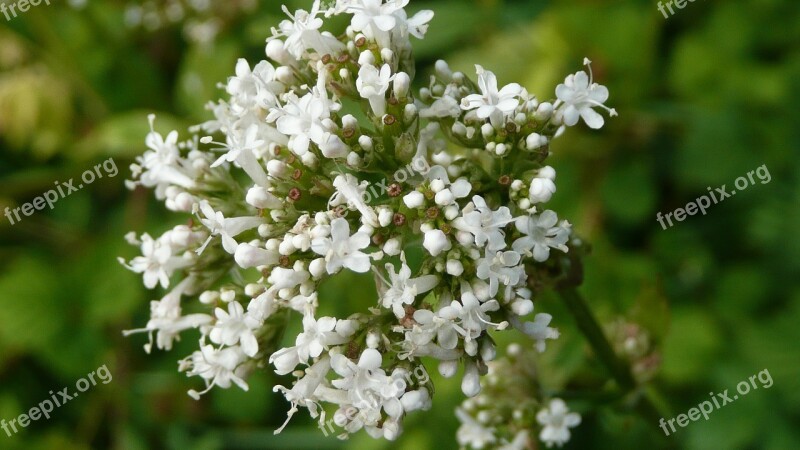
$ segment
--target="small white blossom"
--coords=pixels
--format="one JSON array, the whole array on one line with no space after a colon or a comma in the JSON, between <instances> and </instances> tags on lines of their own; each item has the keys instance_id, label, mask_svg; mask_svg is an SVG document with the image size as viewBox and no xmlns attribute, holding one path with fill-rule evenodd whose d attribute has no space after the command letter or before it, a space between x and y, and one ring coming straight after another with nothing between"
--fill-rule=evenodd
<instances>
[{"instance_id":1,"label":"small white blossom","mask_svg":"<svg viewBox=\"0 0 800 450\"><path fill-rule=\"evenodd\" d=\"M357 89L361 97L368 100L373 112L377 117L381 117L385 114L386 100L385 95L395 77L391 71L391 67L387 64L385 64L379 69L371 65L364 65L360 68L356 82Z\"/></svg>"},{"instance_id":2,"label":"small white blossom","mask_svg":"<svg viewBox=\"0 0 800 450\"><path fill-rule=\"evenodd\" d=\"M210 340L215 343L228 346L232 346L238 343L240 344L243 352L248 356L252 357L256 355L258 351L258 343L253 330L261 326L261 322L248 314L245 314L244 309L240 303L233 301L228 304L228 312L218 307L215 312L217 322L209 334Z\"/></svg>"},{"instance_id":3,"label":"small white blossom","mask_svg":"<svg viewBox=\"0 0 800 450\"><path fill-rule=\"evenodd\" d=\"M539 436L542 441L546 444L549 449L554 444L559 447L570 440L570 433L569 429L579 425L581 421L580 415L576 413L570 413L564 401L555 397L550 402L548 407L538 412L536 418L543 428Z\"/></svg>"},{"instance_id":4,"label":"small white blossom","mask_svg":"<svg viewBox=\"0 0 800 450\"><path fill-rule=\"evenodd\" d=\"M461 108L465 110L471 110L476 109L477 116L481 119L489 119L492 124L496 129L502 126L504 117L512 113L520 105L519 96L522 92L522 87L516 83L508 84L498 91L497 78L493 72L484 70L480 65L476 65L476 71L478 75L478 84L481 94L471 94L463 98L461 104Z\"/></svg>"},{"instance_id":5,"label":"small white blossom","mask_svg":"<svg viewBox=\"0 0 800 450\"><path fill-rule=\"evenodd\" d=\"M604 117L591 108L598 107L605 109L612 117L617 115L616 111L602 104L609 98L609 92L606 87L593 82L592 77L582 70L574 74L567 76L564 83L557 86L556 93L558 100L564 104L558 109L557 114L562 117L565 125L572 126L576 124L581 117L590 128L599 129L604 125Z\"/></svg>"},{"instance_id":6,"label":"small white blossom","mask_svg":"<svg viewBox=\"0 0 800 450\"><path fill-rule=\"evenodd\" d=\"M369 256L360 251L370 244L370 236L362 232L357 232L351 236L349 223L344 218L337 218L332 221L330 228L330 236L317 238L312 241L311 248L314 252L324 257L326 262L326 269L329 274L337 273L343 266L356 272L367 272L371 265Z\"/></svg>"},{"instance_id":7,"label":"small white blossom","mask_svg":"<svg viewBox=\"0 0 800 450\"><path fill-rule=\"evenodd\" d=\"M571 227L566 221L557 226L558 218L554 211L548 210L539 215L522 216L516 220L516 227L524 236L514 241L512 248L519 253L532 256L537 261L541 262L548 260L550 253L550 248L554 248L564 252L568 252L568 247L565 245L569 238Z\"/></svg>"}]
</instances>

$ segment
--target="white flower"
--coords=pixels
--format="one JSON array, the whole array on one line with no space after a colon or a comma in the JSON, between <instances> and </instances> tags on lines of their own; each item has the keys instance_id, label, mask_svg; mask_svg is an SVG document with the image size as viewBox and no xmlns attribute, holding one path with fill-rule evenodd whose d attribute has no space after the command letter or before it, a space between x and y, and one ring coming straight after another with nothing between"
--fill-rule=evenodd
<instances>
[{"instance_id":1,"label":"white flower","mask_svg":"<svg viewBox=\"0 0 800 450\"><path fill-rule=\"evenodd\" d=\"M570 413L564 401L555 397L550 402L549 407L543 409L537 414L536 419L543 427L539 437L550 448L554 443L559 447L570 440L570 433L569 429L579 425L581 421L580 415L576 413Z\"/></svg>"},{"instance_id":2,"label":"white flower","mask_svg":"<svg viewBox=\"0 0 800 450\"><path fill-rule=\"evenodd\" d=\"M507 286L505 293L507 299L511 297L511 289L526 278L524 267L519 264L521 260L520 254L515 251L492 251L487 248L484 258L478 259L477 264L476 275L483 280L489 280L489 294L491 298L497 294L500 284Z\"/></svg>"},{"instance_id":3,"label":"white flower","mask_svg":"<svg viewBox=\"0 0 800 450\"><path fill-rule=\"evenodd\" d=\"M533 204L540 203L544 203L550 200L556 191L555 178L555 171L551 166L546 166L541 169L536 177L531 180L529 191L529 199Z\"/></svg>"},{"instance_id":4,"label":"white flower","mask_svg":"<svg viewBox=\"0 0 800 450\"><path fill-rule=\"evenodd\" d=\"M472 188L472 186L466 178L459 178L451 183L445 168L438 165L431 167L425 177L431 182L430 186L435 194L434 200L437 205L442 206L448 206L455 203L457 200L468 196Z\"/></svg>"},{"instance_id":5,"label":"white flower","mask_svg":"<svg viewBox=\"0 0 800 450\"><path fill-rule=\"evenodd\" d=\"M381 296L381 303L384 307L392 309L397 318L401 318L405 316L405 305L412 304L416 296L429 291L435 287L438 283L437 277L433 275L425 275L415 278L411 278L411 270L405 262L404 256L400 256L403 260L399 273L395 273L393 264L387 263L385 267L390 279L383 282L389 287Z\"/></svg>"},{"instance_id":6,"label":"white flower","mask_svg":"<svg viewBox=\"0 0 800 450\"><path fill-rule=\"evenodd\" d=\"M302 97L298 97L292 90L285 97L285 105L280 108L272 108L267 117L267 122L276 122L277 130L281 133L292 137L289 145L292 152L301 157L307 153L312 142L318 145L324 156L330 158L347 156L348 149L338 136L332 133L329 127L332 122L330 118L331 113L339 110L342 105L328 99L326 89L327 71L321 71L318 78L316 87Z\"/></svg>"},{"instance_id":7,"label":"white flower","mask_svg":"<svg viewBox=\"0 0 800 450\"><path fill-rule=\"evenodd\" d=\"M603 105L610 95L606 87L593 82L592 77L582 70L574 74L567 76L564 83L557 86L556 92L559 102L563 102L556 115L562 117L564 125L571 126L576 125L580 117L591 129L600 129L604 124L604 117L591 108L600 107L608 111L612 117L617 115L616 111ZM591 75L591 68L587 59L586 64L589 68Z\"/></svg>"},{"instance_id":8,"label":"white flower","mask_svg":"<svg viewBox=\"0 0 800 450\"><path fill-rule=\"evenodd\" d=\"M322 237L316 238L312 241L311 248L314 252L324 257L326 262L326 269L329 274L337 273L342 267L361 273L367 272L371 265L369 256L360 250L370 245L370 236L362 232L358 232L350 236L350 227L346 219L338 218L331 221L330 232L330 237Z\"/></svg>"},{"instance_id":9,"label":"white flower","mask_svg":"<svg viewBox=\"0 0 800 450\"><path fill-rule=\"evenodd\" d=\"M402 10L409 2L409 0L388 0L385 4L383 0L353 0L348 2L345 11L353 14L351 21L351 25L354 31L359 32L363 32L368 38L375 39L381 48L390 48L391 33L397 25L398 19L395 13Z\"/></svg>"},{"instance_id":10,"label":"white flower","mask_svg":"<svg viewBox=\"0 0 800 450\"><path fill-rule=\"evenodd\" d=\"M299 380L295 384L292 389L288 389L283 386L278 385L273 388L274 392L281 391L286 399L291 403L291 408L287 415L287 419L282 426L275 431L275 434L279 434L288 424L291 418L298 410L298 406L302 406L308 408L312 417L318 416L318 403L320 400L315 394L318 388L324 385L326 375L330 370L330 358L323 356L313 365L305 370L305 375Z\"/></svg>"},{"instance_id":11,"label":"white flower","mask_svg":"<svg viewBox=\"0 0 800 450\"><path fill-rule=\"evenodd\" d=\"M444 96L435 100L428 108L422 109L419 113L420 117L425 118L438 118L457 117L461 114L461 109L458 102L452 96Z\"/></svg>"},{"instance_id":12,"label":"white flower","mask_svg":"<svg viewBox=\"0 0 800 450\"><path fill-rule=\"evenodd\" d=\"M141 244L140 249L143 255L133 258L127 265L122 257L118 259L120 263L130 270L136 273L143 273L143 277L144 285L150 290L160 283L162 288L167 288L169 285L169 279L175 270L190 266L194 261L183 257L172 256L172 248L169 242L161 239L155 240L148 234L144 233L141 238Z\"/></svg>"},{"instance_id":13,"label":"white flower","mask_svg":"<svg viewBox=\"0 0 800 450\"><path fill-rule=\"evenodd\" d=\"M255 157L255 153L266 146L266 142L258 136L260 130L258 125L253 124L243 133L237 133L233 132L228 135L227 151L211 164L211 167L216 167L225 162L237 162L250 177L256 183L263 186L269 183L267 175L261 165Z\"/></svg>"},{"instance_id":14,"label":"white flower","mask_svg":"<svg viewBox=\"0 0 800 450\"><path fill-rule=\"evenodd\" d=\"M328 345L339 344L343 342L334 331L337 323L336 319L331 317L323 317L316 321L311 310L306 310L303 320L304 331L297 336L294 347L284 348L271 355L268 361L276 366L276 373L282 375L287 374L295 370L296 366L301 363L306 364L309 358L318 358Z\"/></svg>"},{"instance_id":15,"label":"white flower","mask_svg":"<svg viewBox=\"0 0 800 450\"><path fill-rule=\"evenodd\" d=\"M512 441L504 444L496 449L499 450L526 450L531 447L531 443L529 438L529 434L528 430L522 430L517 433Z\"/></svg>"},{"instance_id":16,"label":"white flower","mask_svg":"<svg viewBox=\"0 0 800 450\"><path fill-rule=\"evenodd\" d=\"M474 449L481 449L485 448L490 444L495 443L497 439L494 434L495 430L493 427L485 427L460 408L456 408L456 414L461 423L456 435L459 445L464 446L469 446Z\"/></svg>"},{"instance_id":17,"label":"white flower","mask_svg":"<svg viewBox=\"0 0 800 450\"><path fill-rule=\"evenodd\" d=\"M469 355L475 355L477 351L477 344L475 341L489 325L501 329L508 325L504 323L498 324L491 322L487 312L496 311L500 308L499 303L495 300L490 300L482 304L472 292L463 292L460 301L454 299L449 305L444 307L438 312L438 316L446 320L452 321L456 323L455 330L465 338L465 349Z\"/></svg>"},{"instance_id":18,"label":"white flower","mask_svg":"<svg viewBox=\"0 0 800 450\"><path fill-rule=\"evenodd\" d=\"M245 360L245 356L239 347L229 347L222 349L217 349L211 345L201 345L200 351L195 351L187 363L191 370L187 371L187 376L200 376L205 380L206 388L203 392L189 391L189 395L198 400L201 395L207 392L215 385L225 389L229 388L233 382L243 390L247 391L249 386L236 372L237 367Z\"/></svg>"},{"instance_id":19,"label":"white flower","mask_svg":"<svg viewBox=\"0 0 800 450\"><path fill-rule=\"evenodd\" d=\"M546 347L546 340L558 339L559 333L557 329L548 326L553 317L549 314L543 313L539 313L535 315L533 322L525 322L523 325L522 331L527 335L536 341L536 348L540 353L544 351Z\"/></svg>"},{"instance_id":20,"label":"white flower","mask_svg":"<svg viewBox=\"0 0 800 450\"><path fill-rule=\"evenodd\" d=\"M196 188L196 184L184 166L177 144L178 138L178 131L171 131L165 139L162 135L154 130L155 115L150 115L148 118L151 130L146 137L145 141L146 145L150 150L145 152L142 156L136 158L139 166L133 166L135 176L138 172L139 182L146 187L156 187L158 196L169 185L176 185L188 189ZM143 168L144 172L139 173Z\"/></svg>"},{"instance_id":21,"label":"white flower","mask_svg":"<svg viewBox=\"0 0 800 450\"><path fill-rule=\"evenodd\" d=\"M406 334L406 342L418 346L424 346L430 344L435 337L437 342L443 349L450 350L455 349L458 343L458 334L456 330L456 325L453 321L444 319L440 317L431 310L421 309L414 312L413 316L414 320L417 324Z\"/></svg>"},{"instance_id":22,"label":"white flower","mask_svg":"<svg viewBox=\"0 0 800 450\"><path fill-rule=\"evenodd\" d=\"M289 19L281 22L278 29L272 28L273 37L269 39L271 40L281 36L286 37L284 48L293 56L299 59L303 57L306 49L310 48L321 54L333 54L344 49L344 45L328 33L322 33L318 30L323 26L323 21L317 16L321 13L320 6L320 0L315 0L310 12L300 9L293 14L283 5L283 10Z\"/></svg>"},{"instance_id":23,"label":"white flower","mask_svg":"<svg viewBox=\"0 0 800 450\"><path fill-rule=\"evenodd\" d=\"M346 204L350 207L356 209L361 213L363 223L377 228L379 225L376 214L373 208L366 204L365 197L369 195L366 191L369 186L369 182L365 180L359 183L357 178L350 174L337 175L332 184L337 190L329 202L329 206L336 206Z\"/></svg>"},{"instance_id":24,"label":"white flower","mask_svg":"<svg viewBox=\"0 0 800 450\"><path fill-rule=\"evenodd\" d=\"M485 119L489 118L492 124L495 128L499 128L502 124L503 118L513 112L519 105L519 96L522 92L522 88L518 83L513 83L505 86L498 91L497 80L495 74L490 71L485 71L480 65L476 65L476 71L478 75L478 85L482 94L471 94L463 98L461 102L461 108L465 110L472 110L477 108L476 114L481 119Z\"/></svg>"},{"instance_id":25,"label":"white flower","mask_svg":"<svg viewBox=\"0 0 800 450\"><path fill-rule=\"evenodd\" d=\"M240 115L251 108L258 107L266 109L276 104L276 95L283 91L283 85L275 80L275 69L268 61L261 61L251 70L247 60L240 58L237 62L235 69L235 75L229 79L225 90L231 95L232 109L235 114Z\"/></svg>"},{"instance_id":26,"label":"white flower","mask_svg":"<svg viewBox=\"0 0 800 450\"><path fill-rule=\"evenodd\" d=\"M253 330L261 326L260 322L248 314L245 314L244 309L239 302L233 301L228 304L228 312L218 307L215 311L217 322L209 334L209 338L213 343L230 346L240 343L243 352L248 356L252 357L257 354L259 346Z\"/></svg>"},{"instance_id":27,"label":"white flower","mask_svg":"<svg viewBox=\"0 0 800 450\"><path fill-rule=\"evenodd\" d=\"M495 211L490 210L483 198L476 195L462 212L462 217L457 218L452 222L455 229L471 233L474 237L475 244L482 248L485 244L489 250L499 250L506 246L504 234L501 229L514 220L511 215L510 210L504 206Z\"/></svg>"},{"instance_id":28,"label":"white flower","mask_svg":"<svg viewBox=\"0 0 800 450\"><path fill-rule=\"evenodd\" d=\"M434 12L430 10L421 10L408 19L405 10L401 9L394 13L394 14L401 26L397 27L407 31L411 35L419 39L423 39L428 29L428 25L434 16Z\"/></svg>"},{"instance_id":29,"label":"white flower","mask_svg":"<svg viewBox=\"0 0 800 450\"><path fill-rule=\"evenodd\" d=\"M219 211L215 211L207 201L202 201L199 206L202 212L205 217L200 219L201 223L211 231L211 235L201 247L197 250L197 254L201 254L209 243L213 236L218 235L221 237L224 250L231 254L235 254L238 244L233 238L245 231L256 227L263 223L263 220L257 217L249 217L227 218Z\"/></svg>"},{"instance_id":30,"label":"white flower","mask_svg":"<svg viewBox=\"0 0 800 450\"><path fill-rule=\"evenodd\" d=\"M444 232L438 229L431 229L433 230L426 231L424 235L423 246L433 257L437 256L443 252L451 249L452 245Z\"/></svg>"},{"instance_id":31,"label":"white flower","mask_svg":"<svg viewBox=\"0 0 800 450\"><path fill-rule=\"evenodd\" d=\"M371 65L364 65L360 67L356 83L357 89L361 97L368 100L373 111L377 117L382 117L385 113L386 100L385 95L396 75L392 74L391 67L387 64L385 64L379 69Z\"/></svg>"},{"instance_id":32,"label":"white flower","mask_svg":"<svg viewBox=\"0 0 800 450\"><path fill-rule=\"evenodd\" d=\"M556 227L558 219L556 213L549 209L538 215L523 216L516 219L516 227L524 236L514 241L512 248L519 253L533 257L536 261L543 262L549 258L550 248L554 248L565 252L569 251L566 245L572 228L566 220Z\"/></svg>"},{"instance_id":33,"label":"white flower","mask_svg":"<svg viewBox=\"0 0 800 450\"><path fill-rule=\"evenodd\" d=\"M157 348L171 351L173 342L181 332L188 329L197 328L212 322L211 316L204 314L192 314L185 316L181 315L180 299L188 287L196 281L189 277L182 281L169 293L160 300L151 302L151 317L144 329L127 330L122 333L126 336L142 332L148 332L150 340L144 347L147 353L151 352L153 343L152 332L157 330L156 343Z\"/></svg>"}]
</instances>

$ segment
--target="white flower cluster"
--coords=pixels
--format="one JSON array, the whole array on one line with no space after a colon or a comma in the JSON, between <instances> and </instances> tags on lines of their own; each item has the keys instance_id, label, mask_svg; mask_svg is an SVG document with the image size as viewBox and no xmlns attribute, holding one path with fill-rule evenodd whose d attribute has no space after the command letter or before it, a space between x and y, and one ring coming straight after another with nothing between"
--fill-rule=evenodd
<instances>
[{"instance_id":1,"label":"white flower cluster","mask_svg":"<svg viewBox=\"0 0 800 450\"><path fill-rule=\"evenodd\" d=\"M157 238L129 236L144 253L125 265L143 275L146 287L169 287L178 276L182 278L165 298L152 304L151 319L141 331L156 335L156 347L168 350L181 331L195 327L201 334L199 349L180 363L180 370L204 380L206 389L236 385L247 390L246 374L268 362L278 374L296 377L291 387L276 386L291 404L290 416L303 406L323 424L327 405L334 404L333 420L345 436L363 428L372 436L394 439L401 433L404 414L431 406L431 380L407 376L424 369L421 357L436 359L441 374L452 378L463 365L462 392L475 397L497 349L488 332L514 328L533 339L541 352L547 340L559 337L548 314L533 314L533 298L553 270L570 244L571 225L543 206L555 192L555 170L543 164L551 140L582 117L591 128L602 124L592 107L601 107L609 93L582 72L568 76L553 102L540 101L516 83L498 89L494 74L477 66L477 83L440 60L428 84L415 93L410 87L415 73L410 38L423 38L434 13L425 10L409 17L404 9L410 0L340 0L325 8L316 0L308 11L289 12L267 41L266 59L252 67L241 59L226 86L229 99L209 106L216 118L192 129L193 138L180 143L174 130L165 138L153 129L146 139L149 150L137 159L129 187L151 187L170 210L194 215L196 219ZM375 307L345 319L318 315L320 283L342 271L375 274ZM324 29L323 17L350 15L347 31L338 37ZM285 348L278 348L288 319L302 320L302 331ZM404 249L422 244L425 254L421 264L408 264ZM397 172L412 167L430 169L410 174L385 185ZM366 191L379 178L385 189ZM182 306L182 297L200 300Z\"/></svg>"},{"instance_id":2,"label":"white flower cluster","mask_svg":"<svg viewBox=\"0 0 800 450\"><path fill-rule=\"evenodd\" d=\"M510 344L507 349L508 356L489 363L486 379L486 389L477 396L466 399L455 412L461 424L456 435L460 448L510 450L523 450L539 447L532 441L534 433L534 423L538 423L538 438L549 448L555 445L560 447L570 439L570 429L580 424L581 417L578 413L570 412L564 401L558 398L548 400L541 398L541 391L536 380L536 367L533 360L524 352L519 344Z\"/></svg>"}]
</instances>

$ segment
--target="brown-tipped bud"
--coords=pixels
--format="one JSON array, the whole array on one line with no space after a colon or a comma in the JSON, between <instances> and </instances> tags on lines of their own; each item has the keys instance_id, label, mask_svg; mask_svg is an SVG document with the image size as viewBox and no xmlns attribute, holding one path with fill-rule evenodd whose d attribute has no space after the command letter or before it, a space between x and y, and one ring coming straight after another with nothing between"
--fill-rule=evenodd
<instances>
[{"instance_id":1,"label":"brown-tipped bud","mask_svg":"<svg viewBox=\"0 0 800 450\"><path fill-rule=\"evenodd\" d=\"M383 123L388 126L394 125L393 124L397 121L395 117L394 116L390 114L386 114L383 118Z\"/></svg>"},{"instance_id":2,"label":"brown-tipped bud","mask_svg":"<svg viewBox=\"0 0 800 450\"><path fill-rule=\"evenodd\" d=\"M326 54L322 56L321 61L326 65L330 63L332 59L332 57L330 54Z\"/></svg>"},{"instance_id":3,"label":"brown-tipped bud","mask_svg":"<svg viewBox=\"0 0 800 450\"><path fill-rule=\"evenodd\" d=\"M355 134L355 129L351 128L345 128L342 130L342 134L345 139L351 139Z\"/></svg>"},{"instance_id":4,"label":"brown-tipped bud","mask_svg":"<svg viewBox=\"0 0 800 450\"><path fill-rule=\"evenodd\" d=\"M500 185L507 186L511 184L512 180L510 176L506 175L502 175L498 180L498 182Z\"/></svg>"},{"instance_id":5,"label":"brown-tipped bud","mask_svg":"<svg viewBox=\"0 0 800 450\"><path fill-rule=\"evenodd\" d=\"M401 185L398 183L393 183L389 185L388 190L388 195L391 197L396 197L402 194L403 191Z\"/></svg>"},{"instance_id":6,"label":"brown-tipped bud","mask_svg":"<svg viewBox=\"0 0 800 450\"><path fill-rule=\"evenodd\" d=\"M508 122L505 127L506 132L511 133L513 133L517 131L517 125L513 122Z\"/></svg>"},{"instance_id":7,"label":"brown-tipped bud","mask_svg":"<svg viewBox=\"0 0 800 450\"><path fill-rule=\"evenodd\" d=\"M279 258L279 262L280 266L285 268L290 266L291 264L291 262L288 256L284 255L281 255Z\"/></svg>"},{"instance_id":8,"label":"brown-tipped bud","mask_svg":"<svg viewBox=\"0 0 800 450\"><path fill-rule=\"evenodd\" d=\"M362 47L366 44L366 40L365 37L360 37L355 41L355 45L360 48L361 47Z\"/></svg>"},{"instance_id":9,"label":"brown-tipped bud","mask_svg":"<svg viewBox=\"0 0 800 450\"><path fill-rule=\"evenodd\" d=\"M395 213L393 217L393 224L396 226L403 226L406 222L406 216L403 214L399 213Z\"/></svg>"},{"instance_id":10,"label":"brown-tipped bud","mask_svg":"<svg viewBox=\"0 0 800 450\"><path fill-rule=\"evenodd\" d=\"M373 244L377 246L381 246L385 241L385 237L382 235L377 233L372 236L372 240Z\"/></svg>"},{"instance_id":11,"label":"brown-tipped bud","mask_svg":"<svg viewBox=\"0 0 800 450\"><path fill-rule=\"evenodd\" d=\"M446 234L450 234L452 230L451 224L445 223L439 227L442 232Z\"/></svg>"},{"instance_id":12,"label":"brown-tipped bud","mask_svg":"<svg viewBox=\"0 0 800 450\"><path fill-rule=\"evenodd\" d=\"M295 180L299 180L302 176L303 172L299 169L295 169L291 177Z\"/></svg>"},{"instance_id":13,"label":"brown-tipped bud","mask_svg":"<svg viewBox=\"0 0 800 450\"><path fill-rule=\"evenodd\" d=\"M434 219L438 217L440 212L438 208L436 207L431 207L426 210L426 216L431 219Z\"/></svg>"},{"instance_id":14,"label":"brown-tipped bud","mask_svg":"<svg viewBox=\"0 0 800 450\"><path fill-rule=\"evenodd\" d=\"M293 202L299 200L301 196L301 191L297 188L293 188L289 191L288 195L288 199Z\"/></svg>"},{"instance_id":15,"label":"brown-tipped bud","mask_svg":"<svg viewBox=\"0 0 800 450\"><path fill-rule=\"evenodd\" d=\"M337 58L337 62L341 64L347 63L350 59L350 55L346 53L341 53Z\"/></svg>"}]
</instances>

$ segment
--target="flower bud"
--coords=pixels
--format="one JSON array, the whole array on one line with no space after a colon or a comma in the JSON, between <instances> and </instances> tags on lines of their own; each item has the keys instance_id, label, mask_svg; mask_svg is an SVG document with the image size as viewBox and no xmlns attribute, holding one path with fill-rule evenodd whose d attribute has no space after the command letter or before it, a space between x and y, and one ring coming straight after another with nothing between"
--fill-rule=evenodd
<instances>
[{"instance_id":1,"label":"flower bud","mask_svg":"<svg viewBox=\"0 0 800 450\"><path fill-rule=\"evenodd\" d=\"M482 136L486 139L488 139L494 136L495 132L494 128L490 123L486 123L481 126L481 130Z\"/></svg>"},{"instance_id":2,"label":"flower bud","mask_svg":"<svg viewBox=\"0 0 800 450\"><path fill-rule=\"evenodd\" d=\"M242 243L238 245L234 254L234 259L239 266L245 269L265 265L273 265L278 263L278 255L275 253L259 247L246 243Z\"/></svg>"},{"instance_id":3,"label":"flower bud","mask_svg":"<svg viewBox=\"0 0 800 450\"><path fill-rule=\"evenodd\" d=\"M277 209L283 206L282 200L278 198L261 186L255 186L249 189L246 195L246 202L255 207L261 209Z\"/></svg>"},{"instance_id":4,"label":"flower bud","mask_svg":"<svg viewBox=\"0 0 800 450\"><path fill-rule=\"evenodd\" d=\"M438 370L441 375L446 378L450 378L455 375L458 369L458 360L448 360L446 361L441 361L438 366Z\"/></svg>"},{"instance_id":5,"label":"flower bud","mask_svg":"<svg viewBox=\"0 0 800 450\"><path fill-rule=\"evenodd\" d=\"M435 62L435 72L438 77L447 82L451 81L453 74L447 62L440 59Z\"/></svg>"},{"instance_id":6,"label":"flower bud","mask_svg":"<svg viewBox=\"0 0 800 450\"><path fill-rule=\"evenodd\" d=\"M394 57L394 54L392 50L388 48L382 48L380 52L381 58L384 63L391 63Z\"/></svg>"},{"instance_id":7,"label":"flower bud","mask_svg":"<svg viewBox=\"0 0 800 450\"><path fill-rule=\"evenodd\" d=\"M395 75L395 78L393 83L394 93L395 97L399 99L404 99L408 94L411 81L409 75L404 72L400 72Z\"/></svg>"},{"instance_id":8,"label":"flower bud","mask_svg":"<svg viewBox=\"0 0 800 450\"><path fill-rule=\"evenodd\" d=\"M408 208L413 209L421 207L425 201L425 197L421 192L417 191L413 191L403 197L403 201Z\"/></svg>"},{"instance_id":9,"label":"flower bud","mask_svg":"<svg viewBox=\"0 0 800 450\"><path fill-rule=\"evenodd\" d=\"M294 74L290 68L286 66L279 66L275 71L275 78L279 81L287 85L293 84L295 80Z\"/></svg>"},{"instance_id":10,"label":"flower bud","mask_svg":"<svg viewBox=\"0 0 800 450\"><path fill-rule=\"evenodd\" d=\"M359 137L358 142L362 149L366 151L371 151L373 148L373 143L372 139L368 136L367 135L363 135Z\"/></svg>"},{"instance_id":11,"label":"flower bud","mask_svg":"<svg viewBox=\"0 0 800 450\"><path fill-rule=\"evenodd\" d=\"M324 258L317 258L312 261L309 265L309 271L314 278L317 279L324 275L326 271L326 264Z\"/></svg>"},{"instance_id":12,"label":"flower bud","mask_svg":"<svg viewBox=\"0 0 800 450\"><path fill-rule=\"evenodd\" d=\"M359 56L358 63L360 66L371 65L375 65L375 58L372 52L368 50L364 50Z\"/></svg>"},{"instance_id":13,"label":"flower bud","mask_svg":"<svg viewBox=\"0 0 800 450\"><path fill-rule=\"evenodd\" d=\"M275 39L268 42L265 49L267 57L285 66L292 66L296 61L294 57L286 51L283 41Z\"/></svg>"},{"instance_id":14,"label":"flower bud","mask_svg":"<svg viewBox=\"0 0 800 450\"><path fill-rule=\"evenodd\" d=\"M383 247L383 252L390 256L394 256L400 254L401 248L400 241L396 238L392 238L387 240Z\"/></svg>"},{"instance_id":15,"label":"flower bud","mask_svg":"<svg viewBox=\"0 0 800 450\"><path fill-rule=\"evenodd\" d=\"M464 271L463 264L458 260L451 259L447 261L446 268L446 272L450 275L457 277L461 275Z\"/></svg>"},{"instance_id":16,"label":"flower bud","mask_svg":"<svg viewBox=\"0 0 800 450\"><path fill-rule=\"evenodd\" d=\"M288 175L289 168L284 162L277 160L270 160L267 164L267 171L270 176L277 178L286 178Z\"/></svg>"},{"instance_id":17,"label":"flower bud","mask_svg":"<svg viewBox=\"0 0 800 450\"><path fill-rule=\"evenodd\" d=\"M534 115L537 120L543 121L548 119L552 116L553 110L553 105L548 102L544 102L539 105Z\"/></svg>"},{"instance_id":18,"label":"flower bud","mask_svg":"<svg viewBox=\"0 0 800 450\"><path fill-rule=\"evenodd\" d=\"M556 191L556 187L553 181L548 178L534 178L531 182L529 190L529 200L533 203L544 203L550 200Z\"/></svg>"},{"instance_id":19,"label":"flower bud","mask_svg":"<svg viewBox=\"0 0 800 450\"><path fill-rule=\"evenodd\" d=\"M475 397L481 390L480 380L477 365L470 360L466 364L465 370L461 385L462 392L469 397Z\"/></svg>"},{"instance_id":20,"label":"flower bud","mask_svg":"<svg viewBox=\"0 0 800 450\"><path fill-rule=\"evenodd\" d=\"M423 247L433 256L437 256L453 247L446 235L440 229L434 229L425 233Z\"/></svg>"}]
</instances>

